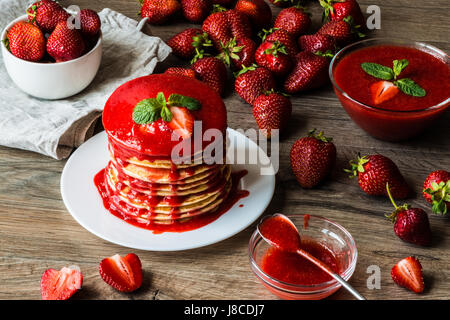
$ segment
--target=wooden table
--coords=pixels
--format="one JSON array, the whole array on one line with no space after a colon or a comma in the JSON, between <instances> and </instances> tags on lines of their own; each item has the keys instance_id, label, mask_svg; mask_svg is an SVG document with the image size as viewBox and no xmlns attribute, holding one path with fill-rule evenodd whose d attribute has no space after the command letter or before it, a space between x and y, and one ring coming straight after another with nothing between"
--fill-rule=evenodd
<instances>
[{"instance_id":1,"label":"wooden table","mask_svg":"<svg viewBox=\"0 0 450 320\"><path fill-rule=\"evenodd\" d=\"M416 139L402 143L390 143L379 141L369 136L353 123L341 107L332 90L328 87L292 98L294 109L290 129L281 141L281 156L275 196L266 212L303 213L323 215L343 225L355 238L359 253L358 264L350 283L369 299L448 299L450 295L450 223L448 217L439 217L429 214L435 242L431 248L422 248L407 244L398 239L393 232L392 224L382 216L393 209L387 199L366 196L359 188L355 180L350 180L342 170L359 151L363 154L380 153L392 158L397 164L418 195L408 201L413 205L430 210L421 195L421 186L428 173L439 168L450 170L449 111L436 123L435 127ZM98 264L102 258L118 253L125 254L132 250L115 245L98 238L81 227L68 213L61 199L59 184L65 161L58 161L30 152L0 147L0 299L40 299L40 278L45 269L78 264L84 273L84 289L75 297L84 299L276 299L261 285L250 270L247 252L249 238L254 229L253 225L232 238L204 248L182 252L149 252L134 250L141 258L145 272L143 288L132 294L122 294L112 289L101 280L98 273ZM416 0L383 1L379 0L360 0L364 11L370 3L381 6L382 29L372 33L371 37L378 36L402 37L430 43L450 53L448 13L450 6L449 0L420 1ZM311 128L320 128L333 137L338 150L337 166L329 180L316 189L304 190L298 185L291 172L288 157L291 145ZM424 268L426 291L420 297L395 285L390 278L390 270L397 261L409 255L419 256ZM257 128L250 108L234 93L225 97L230 128ZM62 1L63 5L75 4L99 10L106 5L135 19L139 8L136 0L79 1ZM183 22L177 22L172 25L153 27L151 32L165 40L188 25ZM378 265L381 270L381 290L369 290L366 285L369 265ZM320 7L312 1L308 4L316 24L320 21ZM157 71L163 71L170 65L182 62L171 56L166 62L158 66ZM331 299L352 299L349 294L340 289Z\"/></svg>"}]
</instances>

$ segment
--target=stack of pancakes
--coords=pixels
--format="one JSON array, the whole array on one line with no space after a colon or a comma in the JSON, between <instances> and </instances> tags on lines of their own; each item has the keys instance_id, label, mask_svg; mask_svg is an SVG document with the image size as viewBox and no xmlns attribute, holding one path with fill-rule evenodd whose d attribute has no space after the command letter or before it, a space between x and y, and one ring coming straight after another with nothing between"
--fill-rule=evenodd
<instances>
[{"instance_id":1,"label":"stack of pancakes","mask_svg":"<svg viewBox=\"0 0 450 320\"><path fill-rule=\"evenodd\" d=\"M232 185L230 165L218 164L209 165L202 163L182 164L176 165L169 160L140 160L136 157L125 159L115 156L111 142L110 149L111 160L105 170L105 183L111 206L122 214L125 219L131 219L140 223L149 224L149 223L168 224L175 222L184 222L195 216L215 211L228 196Z\"/></svg>"}]
</instances>

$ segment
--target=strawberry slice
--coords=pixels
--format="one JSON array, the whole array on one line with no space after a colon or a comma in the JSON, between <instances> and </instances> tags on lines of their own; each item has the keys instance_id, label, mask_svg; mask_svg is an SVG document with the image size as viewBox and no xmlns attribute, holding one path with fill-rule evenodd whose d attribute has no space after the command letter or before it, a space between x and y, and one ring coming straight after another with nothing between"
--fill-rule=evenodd
<instances>
[{"instance_id":1,"label":"strawberry slice","mask_svg":"<svg viewBox=\"0 0 450 320\"><path fill-rule=\"evenodd\" d=\"M401 286L411 290L414 292L419 293L423 292L424 288L424 284L422 271L422 267L418 259L411 256L404 259L399 262L392 268L391 272L391 276L395 283Z\"/></svg>"},{"instance_id":2,"label":"strawberry slice","mask_svg":"<svg viewBox=\"0 0 450 320\"><path fill-rule=\"evenodd\" d=\"M82 274L77 267L64 267L60 270L50 269L46 270L42 276L41 281L41 296L43 300L66 300L70 298L74 293L81 289L83 278Z\"/></svg>"},{"instance_id":3,"label":"strawberry slice","mask_svg":"<svg viewBox=\"0 0 450 320\"><path fill-rule=\"evenodd\" d=\"M142 285L142 266L139 257L135 254L131 253L123 257L117 254L111 257L103 259L100 263L99 268L99 272L103 280L117 290L123 292L131 292L136 290Z\"/></svg>"},{"instance_id":4,"label":"strawberry slice","mask_svg":"<svg viewBox=\"0 0 450 320\"><path fill-rule=\"evenodd\" d=\"M183 139L187 139L191 137L193 133L194 128L194 124L195 118L187 108L181 107L177 107L173 106L169 108L172 115L172 120L167 124L173 131L178 133Z\"/></svg>"},{"instance_id":5,"label":"strawberry slice","mask_svg":"<svg viewBox=\"0 0 450 320\"><path fill-rule=\"evenodd\" d=\"M370 89L374 103L376 104L380 104L383 102L393 98L399 91L398 87L393 84L392 82L388 81L380 81L375 83L370 86Z\"/></svg>"}]
</instances>

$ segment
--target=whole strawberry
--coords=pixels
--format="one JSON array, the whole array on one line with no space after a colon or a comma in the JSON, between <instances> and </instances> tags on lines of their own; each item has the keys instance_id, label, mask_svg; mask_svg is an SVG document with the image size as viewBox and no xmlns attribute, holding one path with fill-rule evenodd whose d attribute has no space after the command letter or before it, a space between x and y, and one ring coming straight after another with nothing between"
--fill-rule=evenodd
<instances>
[{"instance_id":1,"label":"whole strawberry","mask_svg":"<svg viewBox=\"0 0 450 320\"><path fill-rule=\"evenodd\" d=\"M164 73L165 74L179 75L186 76L192 78L196 78L194 70L190 68L174 67L170 67L172 68L168 68Z\"/></svg>"},{"instance_id":2,"label":"whole strawberry","mask_svg":"<svg viewBox=\"0 0 450 320\"><path fill-rule=\"evenodd\" d=\"M205 57L198 60L194 63L192 67L196 74L196 78L206 83L217 92L221 95L224 95L227 79L227 70L225 65L222 61L217 58L213 57Z\"/></svg>"},{"instance_id":3,"label":"whole strawberry","mask_svg":"<svg viewBox=\"0 0 450 320\"><path fill-rule=\"evenodd\" d=\"M142 18L148 18L148 23L153 24L160 24L164 23L177 12L181 9L181 4L176 0L139 0L142 5L141 9L140 14Z\"/></svg>"},{"instance_id":4,"label":"whole strawberry","mask_svg":"<svg viewBox=\"0 0 450 320\"><path fill-rule=\"evenodd\" d=\"M171 48L173 54L181 58L186 60L191 59L197 54L204 53L205 49L212 46L212 43L207 34L200 29L196 28L188 28L169 39L167 43Z\"/></svg>"},{"instance_id":5,"label":"whole strawberry","mask_svg":"<svg viewBox=\"0 0 450 320\"><path fill-rule=\"evenodd\" d=\"M290 157L292 171L300 185L304 188L312 188L316 186L326 178L330 173L335 165L336 159L336 147L331 141L333 139L325 137L322 131L316 135L316 129L310 131L307 137L304 137L296 141L291 148Z\"/></svg>"},{"instance_id":6,"label":"whole strawberry","mask_svg":"<svg viewBox=\"0 0 450 320\"><path fill-rule=\"evenodd\" d=\"M5 41L7 47L13 55L21 59L34 62L40 61L45 56L45 37L41 30L36 26L29 22L22 21L17 23L8 31L6 40Z\"/></svg>"},{"instance_id":7,"label":"whole strawberry","mask_svg":"<svg viewBox=\"0 0 450 320\"><path fill-rule=\"evenodd\" d=\"M406 288L416 293L420 293L424 291L425 286L424 284L422 266L420 262L416 257L410 256L398 262L391 270L391 276L394 282L398 285Z\"/></svg>"},{"instance_id":8,"label":"whole strawberry","mask_svg":"<svg viewBox=\"0 0 450 320\"><path fill-rule=\"evenodd\" d=\"M223 12L214 12L205 19L202 26L202 30L207 33L209 37L212 41L215 47L219 52L224 44L228 43L233 37L231 31L227 18L227 15Z\"/></svg>"},{"instance_id":9,"label":"whole strawberry","mask_svg":"<svg viewBox=\"0 0 450 320\"><path fill-rule=\"evenodd\" d=\"M291 71L292 63L292 59L288 54L285 46L278 41L274 41L274 42L266 40L260 45L256 51L255 56L255 60L258 65L266 68L270 70L276 77L281 77L287 74Z\"/></svg>"},{"instance_id":10,"label":"whole strawberry","mask_svg":"<svg viewBox=\"0 0 450 320\"><path fill-rule=\"evenodd\" d=\"M274 89L276 85L275 80L271 72L267 69L263 67L259 67L255 64L248 67L244 67L238 74L235 81L235 90L239 96L243 99L248 103L251 104L264 92Z\"/></svg>"},{"instance_id":11,"label":"whole strawberry","mask_svg":"<svg viewBox=\"0 0 450 320\"><path fill-rule=\"evenodd\" d=\"M297 44L294 37L286 31L282 29L276 28L272 28L268 30L264 29L259 34L262 40L262 42L269 41L275 42L276 41L280 42L286 49L287 54L292 57L293 57L299 52Z\"/></svg>"},{"instance_id":12,"label":"whole strawberry","mask_svg":"<svg viewBox=\"0 0 450 320\"><path fill-rule=\"evenodd\" d=\"M390 186L387 182L386 187L387 194L395 208L394 212L385 216L394 222L394 231L397 236L404 241L407 242L422 246L426 246L430 245L432 236L431 235L431 231L428 216L425 211L419 208L411 208L407 203L401 206L397 206L389 190Z\"/></svg>"},{"instance_id":13,"label":"whole strawberry","mask_svg":"<svg viewBox=\"0 0 450 320\"><path fill-rule=\"evenodd\" d=\"M62 62L72 60L77 58L81 56L85 51L85 44L82 38L80 33L75 29L70 29L67 25L66 21L58 23L54 30L50 36L47 41L47 50L48 54L56 60L56 62Z\"/></svg>"},{"instance_id":14,"label":"whole strawberry","mask_svg":"<svg viewBox=\"0 0 450 320\"><path fill-rule=\"evenodd\" d=\"M344 171L352 173L351 178L358 177L360 187L366 194L379 196L381 195L388 196L386 185L389 184L390 192L394 198L404 199L410 195L411 190L395 163L390 159L382 155L376 154L378 155L360 156L355 160L350 161L351 169Z\"/></svg>"},{"instance_id":15,"label":"whole strawberry","mask_svg":"<svg viewBox=\"0 0 450 320\"><path fill-rule=\"evenodd\" d=\"M70 16L64 9L64 8L57 3L53 1L42 1L39 5L36 10L35 20L37 24L43 32L50 33L55 29L56 25L60 22L67 22Z\"/></svg>"},{"instance_id":16,"label":"whole strawberry","mask_svg":"<svg viewBox=\"0 0 450 320\"><path fill-rule=\"evenodd\" d=\"M336 21L331 21L323 25L317 32L317 34L327 35L333 37L339 46L344 46L348 44L353 41L357 37L364 37L365 35L359 31L358 32L359 27L355 25L351 16L348 16L342 20Z\"/></svg>"},{"instance_id":17,"label":"whole strawberry","mask_svg":"<svg viewBox=\"0 0 450 320\"><path fill-rule=\"evenodd\" d=\"M97 13L93 10L89 9L84 9L80 11L80 16L81 30L82 34L92 37L96 36L100 31L101 29L101 22L100 18Z\"/></svg>"},{"instance_id":18,"label":"whole strawberry","mask_svg":"<svg viewBox=\"0 0 450 320\"><path fill-rule=\"evenodd\" d=\"M238 0L235 7L236 10L241 12L246 15L257 29L267 26L271 24L272 16L272 12L268 4L263 0Z\"/></svg>"},{"instance_id":19,"label":"whole strawberry","mask_svg":"<svg viewBox=\"0 0 450 320\"><path fill-rule=\"evenodd\" d=\"M227 66L231 66L235 69L240 69L247 66L251 66L254 62L255 53L257 48L256 43L252 39L248 38L238 38L240 39L232 38L227 44L223 45L221 52L218 56Z\"/></svg>"},{"instance_id":20,"label":"whole strawberry","mask_svg":"<svg viewBox=\"0 0 450 320\"><path fill-rule=\"evenodd\" d=\"M351 16L355 22L355 24L361 26L361 27L365 26L365 19L360 7L356 0L319 0L323 8L324 6L323 20L326 21L330 20L333 21L339 21L349 16Z\"/></svg>"},{"instance_id":21,"label":"whole strawberry","mask_svg":"<svg viewBox=\"0 0 450 320\"><path fill-rule=\"evenodd\" d=\"M252 38L252 29L250 21L246 15L236 10L232 9L226 11L225 14L232 36L237 39L246 38Z\"/></svg>"},{"instance_id":22,"label":"whole strawberry","mask_svg":"<svg viewBox=\"0 0 450 320\"><path fill-rule=\"evenodd\" d=\"M272 91L261 94L253 103L253 115L259 128L268 139L273 135L273 130L278 130L282 131L287 125L291 117L292 111L292 105L290 99L283 95L273 91Z\"/></svg>"},{"instance_id":23,"label":"whole strawberry","mask_svg":"<svg viewBox=\"0 0 450 320\"><path fill-rule=\"evenodd\" d=\"M318 34L311 35L305 35L301 36L298 40L299 46L301 50L313 53L321 52L323 53L328 52L335 53L337 48L336 42L334 38L328 35Z\"/></svg>"},{"instance_id":24,"label":"whole strawberry","mask_svg":"<svg viewBox=\"0 0 450 320\"><path fill-rule=\"evenodd\" d=\"M274 23L274 28L278 28L284 30L292 36L296 38L301 34L306 33L311 25L311 20L309 16L300 6L294 6L281 10L276 19Z\"/></svg>"},{"instance_id":25,"label":"whole strawberry","mask_svg":"<svg viewBox=\"0 0 450 320\"><path fill-rule=\"evenodd\" d=\"M38 7L44 2L48 2L52 0L42 0L40 1L34 2L34 3L30 5L26 11L28 18L29 22L35 24L37 27L36 16Z\"/></svg>"},{"instance_id":26,"label":"whole strawberry","mask_svg":"<svg viewBox=\"0 0 450 320\"><path fill-rule=\"evenodd\" d=\"M208 15L211 11L213 6L212 0L181 0L182 11L185 18L189 21L195 23L199 23L203 21Z\"/></svg>"},{"instance_id":27,"label":"whole strawberry","mask_svg":"<svg viewBox=\"0 0 450 320\"><path fill-rule=\"evenodd\" d=\"M438 170L429 174L424 183L423 188L423 195L427 202L432 203L432 211L436 214L446 214L450 207L450 172L443 170Z\"/></svg>"},{"instance_id":28,"label":"whole strawberry","mask_svg":"<svg viewBox=\"0 0 450 320\"><path fill-rule=\"evenodd\" d=\"M303 51L296 56L294 66L291 72L284 81L284 89L288 94L292 94L318 88L329 82L328 74L329 58L325 55L318 52L314 53Z\"/></svg>"}]
</instances>

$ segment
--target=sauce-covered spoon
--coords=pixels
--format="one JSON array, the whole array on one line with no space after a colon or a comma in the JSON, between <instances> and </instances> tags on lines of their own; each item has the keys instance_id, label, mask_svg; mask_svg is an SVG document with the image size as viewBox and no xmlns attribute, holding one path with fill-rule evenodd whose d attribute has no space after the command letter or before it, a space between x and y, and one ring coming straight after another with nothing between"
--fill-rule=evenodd
<instances>
[{"instance_id":1,"label":"sauce-covered spoon","mask_svg":"<svg viewBox=\"0 0 450 320\"><path fill-rule=\"evenodd\" d=\"M341 277L333 271L325 264L307 252L301 249L301 238L297 228L289 218L282 214L276 214L265 218L257 226L258 231L264 240L273 246L281 250L289 252L295 252L313 263L340 283L348 291L359 300L367 300Z\"/></svg>"}]
</instances>

